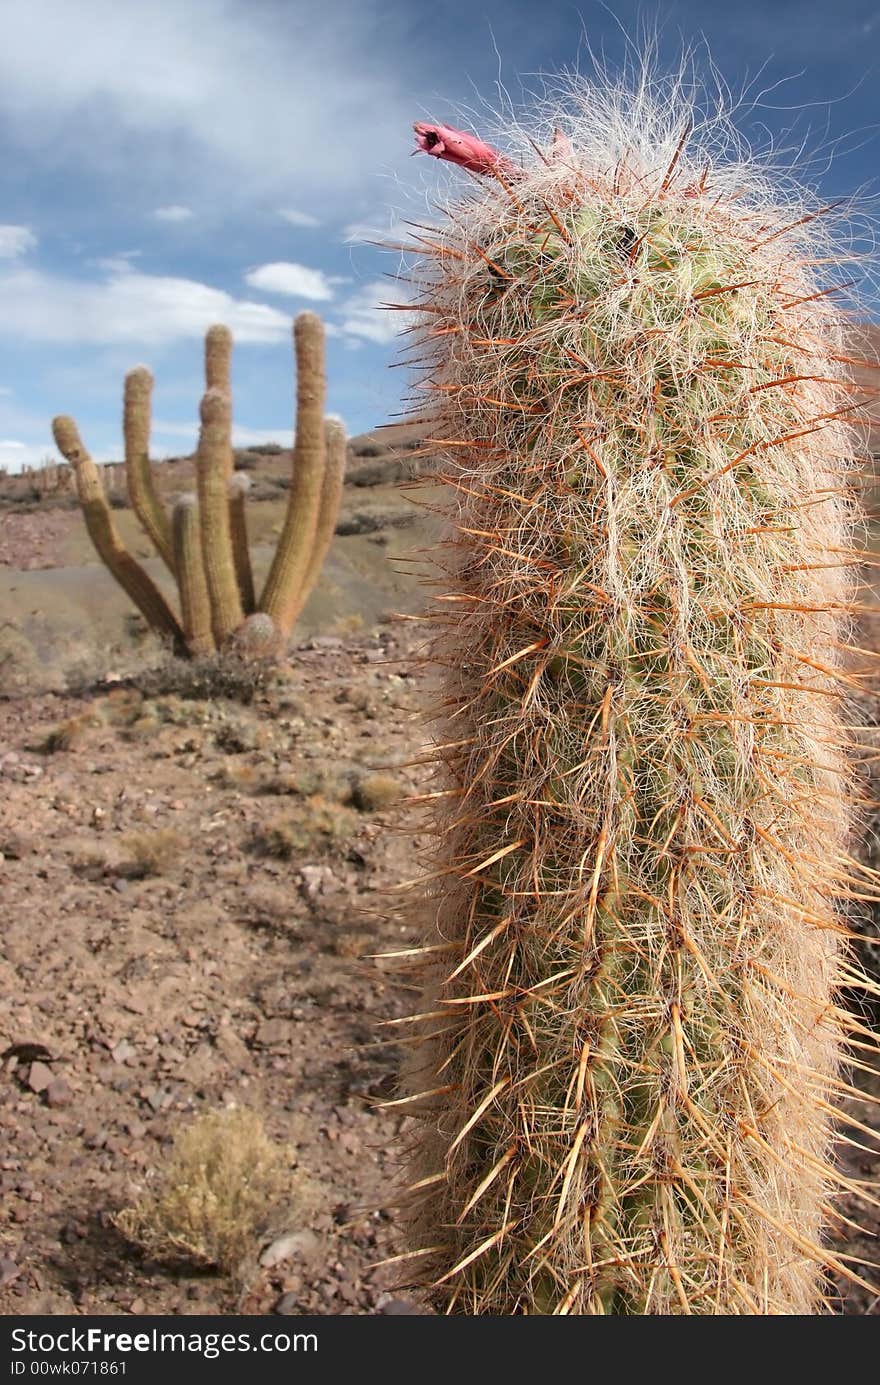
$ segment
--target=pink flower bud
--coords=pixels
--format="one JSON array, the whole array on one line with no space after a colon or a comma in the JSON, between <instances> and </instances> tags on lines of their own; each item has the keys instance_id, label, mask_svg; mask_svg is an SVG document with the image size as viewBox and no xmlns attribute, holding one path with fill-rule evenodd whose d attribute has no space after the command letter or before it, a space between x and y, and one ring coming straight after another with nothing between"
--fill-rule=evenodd
<instances>
[{"instance_id":1,"label":"pink flower bud","mask_svg":"<svg viewBox=\"0 0 880 1385\"><path fill-rule=\"evenodd\" d=\"M480 175L495 172L519 172L511 161L475 136L443 125L415 121L414 127L418 149Z\"/></svg>"}]
</instances>

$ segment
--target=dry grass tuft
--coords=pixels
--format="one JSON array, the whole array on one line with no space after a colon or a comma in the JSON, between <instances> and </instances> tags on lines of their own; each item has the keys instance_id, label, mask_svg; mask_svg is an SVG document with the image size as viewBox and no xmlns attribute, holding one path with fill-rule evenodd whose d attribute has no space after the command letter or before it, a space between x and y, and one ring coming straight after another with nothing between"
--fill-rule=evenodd
<instances>
[{"instance_id":1,"label":"dry grass tuft","mask_svg":"<svg viewBox=\"0 0 880 1385\"><path fill-rule=\"evenodd\" d=\"M184 1259L232 1274L254 1253L260 1233L271 1226L282 1205L299 1220L311 1209L314 1199L307 1181L291 1169L291 1151L270 1140L261 1117L250 1109L225 1109L198 1117L178 1135L166 1162L138 1203L115 1214L112 1222L125 1237L158 1259Z\"/></svg>"},{"instance_id":2,"label":"dry grass tuft","mask_svg":"<svg viewBox=\"0 0 880 1385\"><path fill-rule=\"evenodd\" d=\"M254 836L254 845L262 854L287 860L328 853L351 837L358 821L354 811L316 794L298 802L296 807L276 816L258 828Z\"/></svg>"},{"instance_id":3,"label":"dry grass tuft","mask_svg":"<svg viewBox=\"0 0 880 1385\"><path fill-rule=\"evenodd\" d=\"M164 875L178 859L185 848L186 843L177 829L168 828L130 833L123 836L120 844L123 857L117 873L131 879L138 879Z\"/></svg>"},{"instance_id":4,"label":"dry grass tuft","mask_svg":"<svg viewBox=\"0 0 880 1385\"><path fill-rule=\"evenodd\" d=\"M403 792L400 780L388 774L379 772L358 774L352 783L351 792L351 801L358 810L365 813L382 811L398 803Z\"/></svg>"},{"instance_id":5,"label":"dry grass tuft","mask_svg":"<svg viewBox=\"0 0 880 1385\"><path fill-rule=\"evenodd\" d=\"M65 719L52 726L40 740L34 744L34 749L46 754L73 751L80 747L87 739L89 731L99 724L99 718L92 712L85 712Z\"/></svg>"},{"instance_id":6,"label":"dry grass tuft","mask_svg":"<svg viewBox=\"0 0 880 1385\"><path fill-rule=\"evenodd\" d=\"M190 659L184 659L168 656L162 663L138 676L137 685L147 698L172 694L178 697L199 701L226 699L248 705L274 687L278 674L272 662L239 658L229 649L222 654Z\"/></svg>"}]
</instances>

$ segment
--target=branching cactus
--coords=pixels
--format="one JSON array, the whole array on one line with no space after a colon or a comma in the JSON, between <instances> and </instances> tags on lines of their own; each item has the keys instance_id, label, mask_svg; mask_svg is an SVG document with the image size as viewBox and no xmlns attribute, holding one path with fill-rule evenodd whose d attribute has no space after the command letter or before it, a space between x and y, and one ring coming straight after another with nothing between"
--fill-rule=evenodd
<instances>
[{"instance_id":1,"label":"branching cactus","mask_svg":"<svg viewBox=\"0 0 880 1385\"><path fill-rule=\"evenodd\" d=\"M852 803L843 710L851 672L853 472L860 451L852 424L864 397L854 388L823 209L740 161L718 159L717 128L701 141L676 103L578 90L578 112L541 147L515 129L516 159L445 126L416 125L419 147L474 173L442 224L417 237L419 364L451 497L451 523L434 655L446 685L437 788L429 797L438 846L430 865L432 930L419 965L426 969L409 1096L414 1148L412 1238L403 1262L418 1269L440 1311L467 1314L808 1314L822 1302L827 1269L858 1277L823 1241L832 1193L852 1186L833 1167L834 1121L848 1085L841 1066L847 1040L872 1044L837 994L854 981L841 902L869 888L847 850Z\"/></svg>"},{"instance_id":2,"label":"branching cactus","mask_svg":"<svg viewBox=\"0 0 880 1385\"><path fill-rule=\"evenodd\" d=\"M128 495L137 518L178 585L180 620L140 563L127 550L109 506L99 470L84 449L73 419L61 415L52 422L56 444L73 468L88 531L102 560L157 633L170 640L179 653L201 656L233 648L239 656L265 659L281 653L320 573L337 523L344 477L346 440L343 424L322 414L326 395L323 324L313 313L302 313L293 325L297 367L297 414L291 490L281 539L261 596L256 598L247 534L246 505L248 478L233 471L231 376L232 333L223 325L209 327L205 342L205 383L196 466L197 493L180 496L169 516L160 497L149 455L150 417L153 378L147 367L137 366L125 377L124 428Z\"/></svg>"}]
</instances>

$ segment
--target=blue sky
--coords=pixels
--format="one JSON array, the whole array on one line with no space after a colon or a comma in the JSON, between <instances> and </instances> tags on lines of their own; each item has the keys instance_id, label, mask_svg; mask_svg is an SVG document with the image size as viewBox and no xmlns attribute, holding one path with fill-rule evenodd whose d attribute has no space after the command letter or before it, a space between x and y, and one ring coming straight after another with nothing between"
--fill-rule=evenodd
<instances>
[{"instance_id":1,"label":"blue sky","mask_svg":"<svg viewBox=\"0 0 880 1385\"><path fill-rule=\"evenodd\" d=\"M499 78L515 106L561 69L591 70L588 45L614 66L643 27L657 34L660 62L673 66L682 46L704 41L731 91L747 94L737 121L749 139L812 150L808 176L829 196L880 191L880 4L875 0L743 0L725 7L690 0L563 3L558 0L453 0L437 5L391 0L30 0L5 7L0 44L0 464L16 468L52 455L49 420L56 412L73 412L96 458L118 457L123 372L143 360L156 372L154 451L157 457L191 449L195 438L204 328L223 320L236 332L235 405L238 442L290 438L292 406L289 319L306 306L320 312L329 325L330 406L355 433L385 421L399 405L404 372L392 369L399 316L376 307L404 291L390 280L396 257L363 244L366 233L386 230L392 213L423 208L427 191L457 174L424 157L410 159L412 119L435 118L465 124L483 101L497 106Z\"/></svg>"}]
</instances>

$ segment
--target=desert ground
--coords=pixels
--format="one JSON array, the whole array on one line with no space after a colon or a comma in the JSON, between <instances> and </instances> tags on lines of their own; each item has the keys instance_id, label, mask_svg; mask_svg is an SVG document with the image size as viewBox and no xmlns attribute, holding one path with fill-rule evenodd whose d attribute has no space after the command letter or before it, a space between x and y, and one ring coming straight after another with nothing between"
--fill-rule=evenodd
<instances>
[{"instance_id":1,"label":"desert ground","mask_svg":"<svg viewBox=\"0 0 880 1385\"><path fill-rule=\"evenodd\" d=\"M400 429L356 440L350 454L342 517L327 565L278 674L252 686L205 684L183 676L151 640L91 551L78 509L50 477L8 478L0 487L0 1043L0 1312L7 1314L396 1314L428 1311L395 1284L396 1269L379 1263L399 1250L390 1198L402 1117L392 1105L403 1055L390 1021L409 1014L414 1000L397 963L377 956L411 946L419 924L398 911L396 887L418 871L419 823L400 801L424 787L426 769L418 762L431 688L417 657L425 639L425 548L437 534L430 473L419 475L412 434ZM113 1216L138 1199L177 1135L197 1114L235 1105L257 1111L289 1163L290 1193L229 1272L140 1250L120 1233ZM289 453L253 452L237 460L252 472L252 538L264 563L282 518ZM837 1249L865 1260L876 1260L876 1212L844 1202L840 1213L868 1224L864 1234L841 1222ZM833 1312L880 1313L879 1271L860 1268L877 1292L832 1282ZM876 1177L880 1160L865 1150L844 1146L840 1157L855 1178ZM185 460L158 467L167 496L190 488L191 464ZM136 551L149 551L120 495L117 517ZM872 860L877 836L868 823L863 852Z\"/></svg>"}]
</instances>

